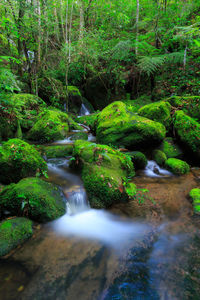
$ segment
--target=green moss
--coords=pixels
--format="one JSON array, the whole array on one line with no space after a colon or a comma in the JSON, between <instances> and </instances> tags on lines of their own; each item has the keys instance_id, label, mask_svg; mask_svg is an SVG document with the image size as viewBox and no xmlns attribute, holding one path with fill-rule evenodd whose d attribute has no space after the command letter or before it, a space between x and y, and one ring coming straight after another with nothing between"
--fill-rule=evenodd
<instances>
[{"instance_id":1,"label":"green moss","mask_svg":"<svg viewBox=\"0 0 200 300\"><path fill-rule=\"evenodd\" d=\"M130 156L131 156L132 161L136 170L140 169L144 169L146 167L147 163L147 159L145 155L141 152L137 151L132 151L134 152L127 152L126 154Z\"/></svg>"},{"instance_id":2,"label":"green moss","mask_svg":"<svg viewBox=\"0 0 200 300\"><path fill-rule=\"evenodd\" d=\"M188 173L190 171L190 167L189 166L186 162L179 159L174 158L170 158L165 162L165 166L168 170L177 175L182 175Z\"/></svg>"},{"instance_id":3,"label":"green moss","mask_svg":"<svg viewBox=\"0 0 200 300\"><path fill-rule=\"evenodd\" d=\"M68 86L67 89L68 97L68 101L69 111L77 114L79 113L81 108L82 102L82 97L80 92L78 88L74 86Z\"/></svg>"},{"instance_id":4,"label":"green moss","mask_svg":"<svg viewBox=\"0 0 200 300\"><path fill-rule=\"evenodd\" d=\"M134 193L133 186L130 186L127 181L127 177L131 177L135 174L133 165L131 161L131 158L120 152L109 147L104 145L100 145L84 141L76 141L74 145L74 149L75 165L79 164L78 165L82 170L82 177L88 196L91 206L97 208L108 207L114 202L119 202L128 201L130 193Z\"/></svg>"},{"instance_id":5,"label":"green moss","mask_svg":"<svg viewBox=\"0 0 200 300\"><path fill-rule=\"evenodd\" d=\"M194 210L195 213L200 214L200 189L198 188L194 188L196 189L192 189L189 194L189 195L191 198L193 202L193 206Z\"/></svg>"},{"instance_id":6,"label":"green moss","mask_svg":"<svg viewBox=\"0 0 200 300\"><path fill-rule=\"evenodd\" d=\"M11 184L5 187L0 194L0 202L1 212L3 213L4 210L8 210L11 215L15 215L22 216L26 215L33 220L40 222L47 222L55 219L63 215L65 212L66 205L63 199L60 191L57 187L50 183L44 181L38 178L26 178L15 184Z\"/></svg>"},{"instance_id":7,"label":"green moss","mask_svg":"<svg viewBox=\"0 0 200 300\"><path fill-rule=\"evenodd\" d=\"M174 116L174 127L176 131L177 135L179 139L184 145L187 149L188 150L198 158L200 158L200 124L197 122L192 118L188 116L182 111L177 111Z\"/></svg>"},{"instance_id":8,"label":"green moss","mask_svg":"<svg viewBox=\"0 0 200 300\"><path fill-rule=\"evenodd\" d=\"M38 141L43 143L48 142L59 140L65 138L69 130L69 123L68 125L69 118L67 114L54 110L46 110L39 115L37 121L29 132L27 137L31 140Z\"/></svg>"},{"instance_id":9,"label":"green moss","mask_svg":"<svg viewBox=\"0 0 200 300\"><path fill-rule=\"evenodd\" d=\"M97 128L97 141L106 144L110 144L119 146L123 146L132 149L137 149L145 146L157 144L161 142L164 139L166 131L164 126L159 123L139 116L128 111L125 104L121 102L114 102L108 106L100 113L98 117Z\"/></svg>"},{"instance_id":10,"label":"green moss","mask_svg":"<svg viewBox=\"0 0 200 300\"><path fill-rule=\"evenodd\" d=\"M74 96L80 96L81 98L81 94L79 90L76 86L68 86L67 89L68 94L71 96L71 95Z\"/></svg>"},{"instance_id":11,"label":"green moss","mask_svg":"<svg viewBox=\"0 0 200 300\"><path fill-rule=\"evenodd\" d=\"M47 165L46 163L35 148L22 140L18 139L11 139L7 142L3 143L3 145L0 149L0 170L1 168L0 177L0 182L7 184L12 182L16 182L25 177L38 175L42 174L46 174L47 169Z\"/></svg>"},{"instance_id":12,"label":"green moss","mask_svg":"<svg viewBox=\"0 0 200 300\"><path fill-rule=\"evenodd\" d=\"M96 113L84 116L82 116L79 118L78 119L78 120L80 123L85 125L89 127L93 133L96 133L97 120L99 112L98 114L98 112Z\"/></svg>"},{"instance_id":13,"label":"green moss","mask_svg":"<svg viewBox=\"0 0 200 300\"><path fill-rule=\"evenodd\" d=\"M32 127L37 117L38 113L46 107L46 105L44 101L38 97L34 95L28 94L11 94L6 96L6 101L2 101L0 108L0 135L4 141L10 138L17 137L21 138L24 131L26 131ZM18 127L20 123L20 128ZM20 131L22 127L22 132Z\"/></svg>"},{"instance_id":14,"label":"green moss","mask_svg":"<svg viewBox=\"0 0 200 300\"><path fill-rule=\"evenodd\" d=\"M160 150L154 150L153 153L153 160L157 162L158 165L163 166L165 163L167 159L167 157L165 153Z\"/></svg>"},{"instance_id":15,"label":"green moss","mask_svg":"<svg viewBox=\"0 0 200 300\"><path fill-rule=\"evenodd\" d=\"M47 157L47 159L53 158L57 158L64 157L72 155L73 149L73 145L69 144L70 145L63 145L43 146L38 147L38 149L41 153Z\"/></svg>"},{"instance_id":16,"label":"green moss","mask_svg":"<svg viewBox=\"0 0 200 300\"><path fill-rule=\"evenodd\" d=\"M193 118L198 119L196 120L200 121L200 104L199 106L200 100L200 96L179 96L174 96L167 99L168 103L169 102L174 106L182 109L185 113L189 115Z\"/></svg>"},{"instance_id":17,"label":"green moss","mask_svg":"<svg viewBox=\"0 0 200 300\"><path fill-rule=\"evenodd\" d=\"M168 102L160 101L158 102L157 102L146 105L139 109L138 113L139 115L155 121L162 123L168 130L172 122L171 117L171 106Z\"/></svg>"},{"instance_id":18,"label":"green moss","mask_svg":"<svg viewBox=\"0 0 200 300\"><path fill-rule=\"evenodd\" d=\"M160 146L159 149L164 152L168 159L169 158L181 158L183 155L183 153L179 146L174 142L172 138L168 137L167 138L166 137Z\"/></svg>"},{"instance_id":19,"label":"green moss","mask_svg":"<svg viewBox=\"0 0 200 300\"><path fill-rule=\"evenodd\" d=\"M5 255L15 248L19 245L23 243L29 238L31 237L33 233L32 226L32 221L29 220L25 218L12 218L14 219L6 220L0 223L0 257Z\"/></svg>"}]
</instances>

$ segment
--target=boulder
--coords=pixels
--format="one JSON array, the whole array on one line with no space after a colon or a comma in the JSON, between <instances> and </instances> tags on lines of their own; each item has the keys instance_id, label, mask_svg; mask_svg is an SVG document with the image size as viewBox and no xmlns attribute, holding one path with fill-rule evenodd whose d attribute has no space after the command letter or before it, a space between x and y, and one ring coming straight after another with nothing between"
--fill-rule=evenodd
<instances>
[{"instance_id":1,"label":"boulder","mask_svg":"<svg viewBox=\"0 0 200 300\"><path fill-rule=\"evenodd\" d=\"M54 158L60 158L72 155L73 150L73 146L72 144L68 144L66 145L62 145L44 146L40 146L38 147L38 151L40 151L42 155L46 157L47 159Z\"/></svg>"},{"instance_id":2,"label":"boulder","mask_svg":"<svg viewBox=\"0 0 200 300\"><path fill-rule=\"evenodd\" d=\"M97 134L97 141L104 144L109 144L118 146L122 146L127 148L136 150L144 147L157 145L165 138L166 130L163 124L159 123L143 117L137 115L129 111L124 103L118 101L111 104L101 111L98 116L97 127L96 136Z\"/></svg>"},{"instance_id":3,"label":"boulder","mask_svg":"<svg viewBox=\"0 0 200 300\"><path fill-rule=\"evenodd\" d=\"M185 146L186 150L196 157L198 160L200 157L200 124L197 122L192 118L188 116L182 111L177 111L174 116L174 127L176 131L177 136L180 142Z\"/></svg>"},{"instance_id":4,"label":"boulder","mask_svg":"<svg viewBox=\"0 0 200 300\"><path fill-rule=\"evenodd\" d=\"M190 167L186 162L179 159L174 158L170 158L168 159L167 159L165 163L165 167L170 171L176 175L182 175L188 173L190 171Z\"/></svg>"},{"instance_id":5,"label":"boulder","mask_svg":"<svg viewBox=\"0 0 200 300\"><path fill-rule=\"evenodd\" d=\"M161 166L163 166L165 163L167 159L167 155L166 157L165 153L160 150L157 149L153 151L152 157L154 161L156 161L157 164Z\"/></svg>"},{"instance_id":6,"label":"boulder","mask_svg":"<svg viewBox=\"0 0 200 300\"><path fill-rule=\"evenodd\" d=\"M17 217L12 219L2 221L0 224L0 257L5 255L15 248L19 245L23 243L32 236L33 232L32 227L32 221L25 218L21 218Z\"/></svg>"},{"instance_id":7,"label":"boulder","mask_svg":"<svg viewBox=\"0 0 200 300\"><path fill-rule=\"evenodd\" d=\"M68 114L62 112L57 110L46 110L40 114L37 121L31 129L27 135L28 139L40 142L42 143L65 139L70 129L77 129L82 130L84 129L80 126L69 117Z\"/></svg>"},{"instance_id":8,"label":"boulder","mask_svg":"<svg viewBox=\"0 0 200 300\"><path fill-rule=\"evenodd\" d=\"M162 123L167 129L169 129L172 122L171 115L171 106L168 102L162 101L158 101L160 102L157 102L146 105L139 109L138 114L141 116L145 117L154 121Z\"/></svg>"},{"instance_id":9,"label":"boulder","mask_svg":"<svg viewBox=\"0 0 200 300\"><path fill-rule=\"evenodd\" d=\"M79 90L76 86L68 86L67 89L68 97L68 101L69 111L74 113L79 114L79 111L80 113L82 103L83 103L81 94Z\"/></svg>"},{"instance_id":10,"label":"boulder","mask_svg":"<svg viewBox=\"0 0 200 300\"><path fill-rule=\"evenodd\" d=\"M66 208L66 204L64 200L63 196L60 190L54 185L43 180L38 178L30 177L22 180L16 184L11 184L5 187L0 194L0 201L1 213L3 214L6 209L11 215L26 216L35 221L40 222L46 222L51 221L65 214Z\"/></svg>"},{"instance_id":11,"label":"boulder","mask_svg":"<svg viewBox=\"0 0 200 300\"><path fill-rule=\"evenodd\" d=\"M4 184L8 184L12 182L17 182L21 179L25 177L39 175L45 175L47 171L47 165L43 158L41 157L39 153L34 147L35 146L30 145L22 140L18 139L11 139L7 142L4 142L2 147L0 147L0 182Z\"/></svg>"},{"instance_id":12,"label":"boulder","mask_svg":"<svg viewBox=\"0 0 200 300\"><path fill-rule=\"evenodd\" d=\"M134 151L132 152L127 152L126 155L129 155L131 158L133 163L136 170L141 169L145 169L145 168L147 164L147 159L146 157L142 152L138 151Z\"/></svg>"},{"instance_id":13,"label":"boulder","mask_svg":"<svg viewBox=\"0 0 200 300\"><path fill-rule=\"evenodd\" d=\"M200 188L195 188L191 190L189 194L189 195L192 200L193 205L194 213L199 214L200 214Z\"/></svg>"},{"instance_id":14,"label":"boulder","mask_svg":"<svg viewBox=\"0 0 200 300\"><path fill-rule=\"evenodd\" d=\"M82 177L91 207L98 208L110 207L112 203L123 202L128 201L130 197L134 196L136 192L136 188L134 184L128 182L128 177L133 177L135 173L134 171L134 167L131 161L131 158L120 152L109 147L104 145L100 145L84 141L76 141L74 145L74 155L75 159L72 166L77 166L81 168L82 172Z\"/></svg>"},{"instance_id":15,"label":"boulder","mask_svg":"<svg viewBox=\"0 0 200 300\"><path fill-rule=\"evenodd\" d=\"M166 157L169 158L182 158L183 154L183 152L179 146L176 142L174 142L173 138L169 137L165 138L159 147L159 151L160 150L165 153Z\"/></svg>"}]
</instances>

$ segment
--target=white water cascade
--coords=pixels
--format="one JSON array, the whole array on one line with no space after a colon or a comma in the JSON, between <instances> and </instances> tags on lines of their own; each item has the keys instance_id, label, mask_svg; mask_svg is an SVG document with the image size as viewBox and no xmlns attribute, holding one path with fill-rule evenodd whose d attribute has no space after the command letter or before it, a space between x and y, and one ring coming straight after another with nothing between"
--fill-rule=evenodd
<instances>
[{"instance_id":1,"label":"white water cascade","mask_svg":"<svg viewBox=\"0 0 200 300\"><path fill-rule=\"evenodd\" d=\"M90 113L90 112L82 102L80 113L80 116L89 115Z\"/></svg>"},{"instance_id":2,"label":"white water cascade","mask_svg":"<svg viewBox=\"0 0 200 300\"><path fill-rule=\"evenodd\" d=\"M151 160L149 161L148 161L147 165L144 171L145 175L151 177L159 177L168 176L172 176L172 173L160 167L155 161Z\"/></svg>"}]
</instances>

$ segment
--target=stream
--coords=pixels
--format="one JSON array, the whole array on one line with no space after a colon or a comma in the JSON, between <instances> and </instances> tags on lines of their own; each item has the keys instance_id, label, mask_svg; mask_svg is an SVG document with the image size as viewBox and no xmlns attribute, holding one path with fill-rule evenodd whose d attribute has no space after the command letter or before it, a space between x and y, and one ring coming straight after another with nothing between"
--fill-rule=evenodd
<instances>
[{"instance_id":1,"label":"stream","mask_svg":"<svg viewBox=\"0 0 200 300\"><path fill-rule=\"evenodd\" d=\"M36 225L33 237L7 257L0 259L0 299L5 300L17 299L32 300L54 299L85 300L136 300L146 299L159 300L192 299L196 300L200 299L200 237L199 233L200 221L192 215L192 206L187 197L188 193L200 180L200 169L193 169L189 174L179 177L174 176L166 170L162 169L153 161L149 161L145 170L137 173L134 182L139 189L149 189L148 201L154 199L157 205L156 209L149 209L146 215L145 205L141 207L134 201L114 205L108 210L98 210L90 208L80 175L69 168L69 158L48 159L48 181L60 185L66 199L66 214L57 220L44 225ZM59 140L56 144L63 144ZM141 198L141 202L146 200Z\"/></svg>"}]
</instances>

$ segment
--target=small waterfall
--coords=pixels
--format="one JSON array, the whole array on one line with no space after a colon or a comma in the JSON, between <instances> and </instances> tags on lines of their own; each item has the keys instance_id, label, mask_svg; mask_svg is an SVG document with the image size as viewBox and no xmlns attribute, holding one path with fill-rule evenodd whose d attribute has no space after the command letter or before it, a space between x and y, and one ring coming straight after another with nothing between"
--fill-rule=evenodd
<instances>
[{"instance_id":1,"label":"small waterfall","mask_svg":"<svg viewBox=\"0 0 200 300\"><path fill-rule=\"evenodd\" d=\"M90 112L82 102L80 113L80 116L89 115L90 113Z\"/></svg>"},{"instance_id":2,"label":"small waterfall","mask_svg":"<svg viewBox=\"0 0 200 300\"><path fill-rule=\"evenodd\" d=\"M145 175L149 176L150 177L159 177L168 176L172 176L172 173L166 170L161 168L155 161L151 160L152 161L148 161L148 163L144 171Z\"/></svg>"}]
</instances>

